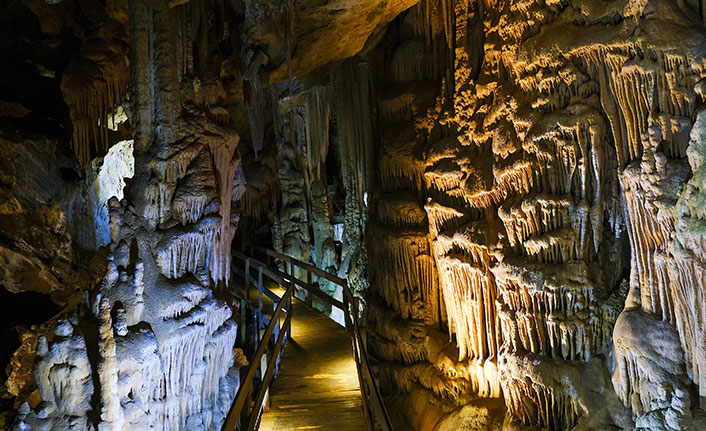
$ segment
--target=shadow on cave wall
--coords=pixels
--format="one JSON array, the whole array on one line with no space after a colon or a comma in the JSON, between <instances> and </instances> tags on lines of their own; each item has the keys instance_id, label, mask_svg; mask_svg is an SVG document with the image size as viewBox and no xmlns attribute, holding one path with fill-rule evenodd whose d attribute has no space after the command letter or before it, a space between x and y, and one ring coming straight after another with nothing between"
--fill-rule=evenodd
<instances>
[{"instance_id":1,"label":"shadow on cave wall","mask_svg":"<svg viewBox=\"0 0 706 431\"><path fill-rule=\"evenodd\" d=\"M30 291L18 293L10 293L0 285L0 378L4 381L7 377L6 369L13 354L20 346L19 332L25 327L46 322L61 310L50 298L49 295L42 294ZM0 399L0 411L11 409L13 405L5 406L6 402L13 402L10 400Z\"/></svg>"}]
</instances>

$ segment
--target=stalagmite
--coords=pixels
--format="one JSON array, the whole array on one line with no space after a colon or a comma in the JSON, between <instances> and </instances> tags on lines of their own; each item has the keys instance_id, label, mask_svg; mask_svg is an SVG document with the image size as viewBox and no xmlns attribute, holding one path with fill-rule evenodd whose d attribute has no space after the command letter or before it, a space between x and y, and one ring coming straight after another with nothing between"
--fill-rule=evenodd
<instances>
[{"instance_id":1,"label":"stalagmite","mask_svg":"<svg viewBox=\"0 0 706 431\"><path fill-rule=\"evenodd\" d=\"M650 428L660 422L666 422L667 428L674 430L682 429L688 424L691 414L689 409L690 399L683 354L677 333L666 321L659 321L643 311L631 309L623 311L616 324L615 338L616 342L616 368L613 378L614 385L618 396L625 405L631 407L634 415L641 416L653 410L658 406L664 410L662 419L646 419L645 427Z\"/></svg>"},{"instance_id":2,"label":"stalagmite","mask_svg":"<svg viewBox=\"0 0 706 431\"><path fill-rule=\"evenodd\" d=\"M100 325L99 330L99 337L100 339L98 348L101 359L98 371L98 377L102 389L101 394L101 422L99 429L109 430L122 428L124 421L119 401L116 349L116 344L113 332L113 322L111 316L111 308L107 298L100 298L100 303L98 304Z\"/></svg>"}]
</instances>

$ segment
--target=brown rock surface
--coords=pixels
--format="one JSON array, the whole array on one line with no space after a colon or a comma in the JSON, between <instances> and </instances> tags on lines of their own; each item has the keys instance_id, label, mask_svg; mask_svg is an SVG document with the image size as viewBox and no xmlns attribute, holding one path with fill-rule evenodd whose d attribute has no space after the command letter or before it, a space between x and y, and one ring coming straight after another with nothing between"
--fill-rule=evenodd
<instances>
[{"instance_id":1,"label":"brown rock surface","mask_svg":"<svg viewBox=\"0 0 706 431\"><path fill-rule=\"evenodd\" d=\"M248 43L263 50L270 59L270 83L285 81L289 75L287 58L291 58L291 75L302 77L329 63L342 61L359 53L365 46L370 37L384 30L384 26L402 12L418 2L415 0L374 0L370 1L342 0L329 1L325 0L310 0L291 2L285 2L265 0L246 0L247 36Z\"/></svg>"}]
</instances>

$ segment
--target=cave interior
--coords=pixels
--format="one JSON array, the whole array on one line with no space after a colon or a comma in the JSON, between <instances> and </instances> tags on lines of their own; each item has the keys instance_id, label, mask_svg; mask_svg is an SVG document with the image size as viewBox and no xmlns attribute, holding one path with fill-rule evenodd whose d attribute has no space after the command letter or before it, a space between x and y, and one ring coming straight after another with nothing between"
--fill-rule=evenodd
<instances>
[{"instance_id":1,"label":"cave interior","mask_svg":"<svg viewBox=\"0 0 706 431\"><path fill-rule=\"evenodd\" d=\"M293 287L294 301L346 328L352 315L364 330L364 349L391 426L396 431L706 431L706 0L3 0L0 11L0 427L14 431L222 430L243 384L268 317L245 306L240 255L264 262L268 248L326 272L306 281L349 310ZM305 366L298 355L296 325L276 373ZM272 269L305 280L307 272L275 259ZM355 366L341 371L356 382ZM344 431L345 425L307 428Z\"/></svg>"}]
</instances>

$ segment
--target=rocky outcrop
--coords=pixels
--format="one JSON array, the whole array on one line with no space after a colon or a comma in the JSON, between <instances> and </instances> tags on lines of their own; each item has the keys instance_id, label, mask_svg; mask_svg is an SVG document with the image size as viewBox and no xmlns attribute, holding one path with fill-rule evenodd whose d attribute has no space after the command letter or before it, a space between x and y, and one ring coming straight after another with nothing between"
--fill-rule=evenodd
<instances>
[{"instance_id":1,"label":"rocky outcrop","mask_svg":"<svg viewBox=\"0 0 706 431\"><path fill-rule=\"evenodd\" d=\"M248 44L262 50L269 60L270 82L275 83L286 80L290 75L302 77L330 64L344 60L357 54L363 49L370 38L377 40L387 24L403 11L417 2L413 0L378 0L358 2L347 0L324 2L317 0L278 2L271 2L264 0L246 0L245 4L246 32Z\"/></svg>"}]
</instances>

